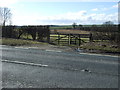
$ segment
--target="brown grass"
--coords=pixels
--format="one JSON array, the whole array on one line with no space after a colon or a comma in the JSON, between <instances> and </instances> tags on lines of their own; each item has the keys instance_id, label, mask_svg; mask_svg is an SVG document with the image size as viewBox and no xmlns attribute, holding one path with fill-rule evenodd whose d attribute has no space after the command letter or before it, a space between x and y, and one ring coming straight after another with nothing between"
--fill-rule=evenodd
<instances>
[{"instance_id":1,"label":"brown grass","mask_svg":"<svg viewBox=\"0 0 120 90\"><path fill-rule=\"evenodd\" d=\"M89 34L91 32L87 31L79 30L73 30L65 29L62 29L58 30L51 30L52 33L58 33L56 32L61 33L65 33L70 34L68 33L75 34Z\"/></svg>"}]
</instances>

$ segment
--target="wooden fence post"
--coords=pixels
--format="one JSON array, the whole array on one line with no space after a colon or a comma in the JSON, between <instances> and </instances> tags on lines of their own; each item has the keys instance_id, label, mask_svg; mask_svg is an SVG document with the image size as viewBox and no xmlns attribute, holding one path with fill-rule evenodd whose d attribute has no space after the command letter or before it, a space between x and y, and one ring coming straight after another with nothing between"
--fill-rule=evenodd
<instances>
[{"instance_id":1,"label":"wooden fence post","mask_svg":"<svg viewBox=\"0 0 120 90\"><path fill-rule=\"evenodd\" d=\"M76 40L77 42L77 37L75 37L75 46L77 43Z\"/></svg>"},{"instance_id":2,"label":"wooden fence post","mask_svg":"<svg viewBox=\"0 0 120 90\"><path fill-rule=\"evenodd\" d=\"M47 42L50 43L50 34L48 34L47 37Z\"/></svg>"},{"instance_id":3,"label":"wooden fence post","mask_svg":"<svg viewBox=\"0 0 120 90\"><path fill-rule=\"evenodd\" d=\"M92 42L93 40L92 33L90 33L89 40L89 42Z\"/></svg>"}]
</instances>

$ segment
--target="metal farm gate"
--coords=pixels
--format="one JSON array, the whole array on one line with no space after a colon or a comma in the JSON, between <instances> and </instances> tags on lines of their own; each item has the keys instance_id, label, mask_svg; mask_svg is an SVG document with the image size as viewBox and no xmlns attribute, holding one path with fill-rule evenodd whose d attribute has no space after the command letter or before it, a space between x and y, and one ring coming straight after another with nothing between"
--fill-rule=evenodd
<instances>
[{"instance_id":1,"label":"metal farm gate","mask_svg":"<svg viewBox=\"0 0 120 90\"><path fill-rule=\"evenodd\" d=\"M67 45L72 45L72 44L80 46L81 44L82 39L80 38L89 38L89 41L92 41L92 34L69 34L61 33L57 33L55 34L51 34L50 37L50 42L60 45L60 44Z\"/></svg>"}]
</instances>

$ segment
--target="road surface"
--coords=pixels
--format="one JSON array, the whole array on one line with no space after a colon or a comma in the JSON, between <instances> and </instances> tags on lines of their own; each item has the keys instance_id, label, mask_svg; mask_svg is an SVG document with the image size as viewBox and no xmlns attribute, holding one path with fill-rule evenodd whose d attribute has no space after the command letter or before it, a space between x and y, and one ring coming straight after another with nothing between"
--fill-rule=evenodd
<instances>
[{"instance_id":1,"label":"road surface","mask_svg":"<svg viewBox=\"0 0 120 90\"><path fill-rule=\"evenodd\" d=\"M35 48L26 48L18 47L6 46L2 46L1 51L2 49L2 71L1 70L0 72L2 72L2 86L4 88L118 88L118 75L119 77L118 70L118 57L116 56L88 54L76 52L68 52L53 50L42 50Z\"/></svg>"}]
</instances>

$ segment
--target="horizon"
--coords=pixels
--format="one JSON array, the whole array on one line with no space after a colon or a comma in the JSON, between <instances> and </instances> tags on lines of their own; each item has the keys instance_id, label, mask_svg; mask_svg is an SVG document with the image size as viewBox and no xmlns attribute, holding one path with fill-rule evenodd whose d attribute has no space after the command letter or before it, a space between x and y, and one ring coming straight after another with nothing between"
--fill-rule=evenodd
<instances>
[{"instance_id":1,"label":"horizon","mask_svg":"<svg viewBox=\"0 0 120 90\"><path fill-rule=\"evenodd\" d=\"M10 8L12 15L12 25L16 25L20 26L27 25L72 25L74 22L78 24L85 25L91 25L95 24L97 25L102 24L107 21L111 21L115 24L118 24L118 2L41 2L38 0L30 0L32 1L24 0L12 0L12 2L6 0L3 0L4 1L0 1L0 2L4 3L4 4L0 4L0 7L6 7ZM7 5L6 3L5 5L5 1L7 1Z\"/></svg>"}]
</instances>

